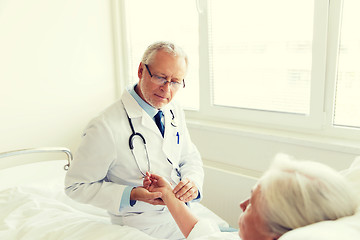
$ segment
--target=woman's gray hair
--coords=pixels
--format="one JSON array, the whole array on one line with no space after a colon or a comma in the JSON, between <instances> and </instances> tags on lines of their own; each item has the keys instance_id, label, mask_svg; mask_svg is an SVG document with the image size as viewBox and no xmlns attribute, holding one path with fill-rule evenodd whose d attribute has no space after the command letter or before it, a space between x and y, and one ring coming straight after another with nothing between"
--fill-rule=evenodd
<instances>
[{"instance_id":1,"label":"woman's gray hair","mask_svg":"<svg viewBox=\"0 0 360 240\"><path fill-rule=\"evenodd\" d=\"M334 220L346 216L354 215L358 206L358 203L350 184L342 175L326 165L315 162L305 161L296 161L284 154L279 154L268 171L263 176L259 181L260 191L261 210L265 221L268 225L270 231L280 236L290 230L321 221L328 220Z\"/></svg>"},{"instance_id":2,"label":"woman's gray hair","mask_svg":"<svg viewBox=\"0 0 360 240\"><path fill-rule=\"evenodd\" d=\"M184 50L179 46L171 42L164 41L160 41L154 43L149 46L148 47L144 53L142 59L142 63L146 64L150 64L153 59L154 55L159 51L162 50L175 56L185 57L184 58L186 63L186 67L188 67L188 57Z\"/></svg>"}]
</instances>

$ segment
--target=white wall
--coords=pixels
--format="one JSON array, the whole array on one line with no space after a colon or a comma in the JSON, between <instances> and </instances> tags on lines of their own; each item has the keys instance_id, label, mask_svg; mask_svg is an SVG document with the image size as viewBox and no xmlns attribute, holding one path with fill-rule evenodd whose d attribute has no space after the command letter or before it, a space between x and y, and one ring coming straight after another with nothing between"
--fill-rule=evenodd
<instances>
[{"instance_id":1,"label":"white wall","mask_svg":"<svg viewBox=\"0 0 360 240\"><path fill-rule=\"evenodd\" d=\"M242 211L239 206L240 202L244 199L248 197L250 192L257 180L257 178L236 172L213 167L205 164L204 168L205 176L203 189L204 197L201 203L227 221L231 227L238 228L238 219Z\"/></svg>"},{"instance_id":2,"label":"white wall","mask_svg":"<svg viewBox=\"0 0 360 240\"><path fill-rule=\"evenodd\" d=\"M115 71L114 66L114 47L111 16L111 1L83 0L1 0L0 5L0 122L0 152L21 148L48 146L63 146L75 150L80 140L81 131L92 117L112 102L117 98Z\"/></svg>"}]
</instances>

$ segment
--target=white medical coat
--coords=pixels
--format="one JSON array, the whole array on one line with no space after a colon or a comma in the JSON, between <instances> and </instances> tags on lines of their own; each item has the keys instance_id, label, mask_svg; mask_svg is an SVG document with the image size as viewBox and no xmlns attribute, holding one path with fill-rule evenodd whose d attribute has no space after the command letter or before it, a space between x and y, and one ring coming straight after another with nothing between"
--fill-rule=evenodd
<instances>
[{"instance_id":1,"label":"white medical coat","mask_svg":"<svg viewBox=\"0 0 360 240\"><path fill-rule=\"evenodd\" d=\"M124 189L128 186L141 186L143 179L129 148L129 138L132 133L126 113L131 118L135 131L141 133L146 141L148 153L151 164L151 172L163 176L175 187L183 177L194 181L202 197L203 176L204 176L200 154L190 138L186 124L183 110L176 104L171 102L162 109L165 117L165 132L163 137L152 118L143 110L126 89L120 100L116 102L89 123L84 132L82 141L68 170L65 180L65 191L67 195L76 200L84 203L88 203L107 210L111 215L113 223L132 226L141 229L149 228L172 220L167 208L161 205L155 206L138 200L135 205L119 209ZM137 160L143 172L146 172L148 167L143 144L138 137L134 142L134 149ZM176 171L176 167L182 173L180 178ZM170 124L175 121L175 127ZM172 116L170 109L174 115L174 121ZM168 158L173 163L169 163Z\"/></svg>"}]
</instances>

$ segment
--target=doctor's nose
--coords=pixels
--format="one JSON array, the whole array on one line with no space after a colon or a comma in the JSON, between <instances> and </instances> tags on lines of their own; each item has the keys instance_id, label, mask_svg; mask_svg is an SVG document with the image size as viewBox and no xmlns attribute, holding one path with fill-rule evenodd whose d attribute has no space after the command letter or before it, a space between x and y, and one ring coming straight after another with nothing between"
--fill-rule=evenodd
<instances>
[{"instance_id":1,"label":"doctor's nose","mask_svg":"<svg viewBox=\"0 0 360 240\"><path fill-rule=\"evenodd\" d=\"M170 92L171 88L171 81L168 81L164 84L160 86L162 87L160 87L163 91L168 92Z\"/></svg>"}]
</instances>

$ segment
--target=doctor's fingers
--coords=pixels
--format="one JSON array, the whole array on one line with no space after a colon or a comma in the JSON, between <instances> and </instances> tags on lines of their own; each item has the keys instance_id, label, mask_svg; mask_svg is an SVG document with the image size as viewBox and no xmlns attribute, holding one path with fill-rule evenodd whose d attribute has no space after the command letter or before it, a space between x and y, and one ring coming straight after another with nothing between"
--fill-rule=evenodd
<instances>
[{"instance_id":1,"label":"doctor's fingers","mask_svg":"<svg viewBox=\"0 0 360 240\"><path fill-rule=\"evenodd\" d=\"M150 193L146 194L146 199L144 201L153 205L165 205L165 204L161 198L162 194L161 192L148 192Z\"/></svg>"},{"instance_id":2,"label":"doctor's fingers","mask_svg":"<svg viewBox=\"0 0 360 240\"><path fill-rule=\"evenodd\" d=\"M187 184L191 183L191 181L185 178L186 179L182 179L173 190L173 193L177 195L179 192L180 191L185 187L184 192L181 193L182 196L187 190L191 188L191 184L189 185Z\"/></svg>"},{"instance_id":3,"label":"doctor's fingers","mask_svg":"<svg viewBox=\"0 0 360 240\"><path fill-rule=\"evenodd\" d=\"M188 202L194 199L198 196L198 189L195 187L194 187L190 189L181 197L180 196L180 200L184 202Z\"/></svg>"},{"instance_id":4,"label":"doctor's fingers","mask_svg":"<svg viewBox=\"0 0 360 240\"><path fill-rule=\"evenodd\" d=\"M181 188L176 194L176 197L183 201L195 194L197 194L198 190L194 183L192 181L188 181L188 183ZM194 196L196 197L198 195Z\"/></svg>"},{"instance_id":5,"label":"doctor's fingers","mask_svg":"<svg viewBox=\"0 0 360 240\"><path fill-rule=\"evenodd\" d=\"M153 200L144 201L146 202L153 205L165 205L165 204L161 198L157 198L155 199L151 199Z\"/></svg>"},{"instance_id":6,"label":"doctor's fingers","mask_svg":"<svg viewBox=\"0 0 360 240\"><path fill-rule=\"evenodd\" d=\"M139 199L137 200L141 201L154 205L165 205L165 204L161 198L162 194L159 192L153 192L151 193L145 194Z\"/></svg>"}]
</instances>

